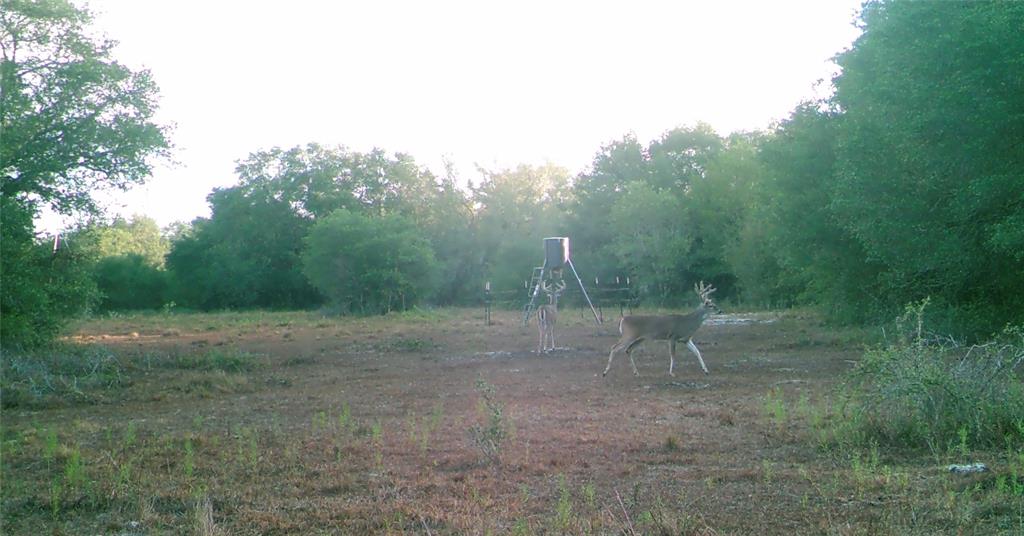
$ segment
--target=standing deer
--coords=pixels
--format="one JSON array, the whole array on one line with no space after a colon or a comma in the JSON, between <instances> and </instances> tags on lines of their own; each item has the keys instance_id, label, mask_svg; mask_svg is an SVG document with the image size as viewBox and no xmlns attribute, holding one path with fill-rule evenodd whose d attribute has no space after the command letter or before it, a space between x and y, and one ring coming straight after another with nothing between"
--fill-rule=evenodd
<instances>
[{"instance_id":1,"label":"standing deer","mask_svg":"<svg viewBox=\"0 0 1024 536\"><path fill-rule=\"evenodd\" d=\"M553 288L546 283L548 282L542 282L542 288L549 298L550 304L539 306L537 312L539 336L538 354L549 349L545 347L545 342L549 339L551 343L550 350L554 350L555 346L554 337L554 330L557 318L557 302L560 295L565 289L566 285L564 281L558 281Z\"/></svg>"},{"instance_id":2,"label":"standing deer","mask_svg":"<svg viewBox=\"0 0 1024 536\"><path fill-rule=\"evenodd\" d=\"M702 280L694 289L703 302L696 310L683 315L645 316L626 316L621 319L619 327L621 337L611 349L607 366L602 375L608 374L615 353L624 349L632 364L634 375L639 375L631 353L633 348L645 339L664 340L669 341L670 359L669 375L674 376L675 342L685 340L687 346L696 356L704 373L709 374L699 351L691 338L712 310L721 312L709 296L716 290L711 285L705 286Z\"/></svg>"}]
</instances>

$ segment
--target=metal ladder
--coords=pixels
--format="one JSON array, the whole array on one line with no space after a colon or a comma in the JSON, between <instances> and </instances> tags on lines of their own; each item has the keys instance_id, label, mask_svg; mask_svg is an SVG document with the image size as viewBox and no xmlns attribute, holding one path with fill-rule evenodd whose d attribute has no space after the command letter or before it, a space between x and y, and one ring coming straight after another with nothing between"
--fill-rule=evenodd
<instances>
[{"instance_id":1,"label":"metal ladder","mask_svg":"<svg viewBox=\"0 0 1024 536\"><path fill-rule=\"evenodd\" d=\"M524 306L523 317L523 326L527 325L532 314L537 306L536 300L540 292L541 286L546 270L546 266L534 267L528 289L530 298L529 302Z\"/></svg>"}]
</instances>

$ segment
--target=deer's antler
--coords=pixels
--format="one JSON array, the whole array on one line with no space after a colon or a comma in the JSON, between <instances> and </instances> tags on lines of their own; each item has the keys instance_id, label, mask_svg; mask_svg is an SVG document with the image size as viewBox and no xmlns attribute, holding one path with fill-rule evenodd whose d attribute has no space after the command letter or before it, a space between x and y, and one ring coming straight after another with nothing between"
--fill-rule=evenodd
<instances>
[{"instance_id":1,"label":"deer's antler","mask_svg":"<svg viewBox=\"0 0 1024 536\"><path fill-rule=\"evenodd\" d=\"M708 298L711 294L717 290L712 285L707 285L701 280L698 285L696 283L694 288L699 297L703 299Z\"/></svg>"}]
</instances>

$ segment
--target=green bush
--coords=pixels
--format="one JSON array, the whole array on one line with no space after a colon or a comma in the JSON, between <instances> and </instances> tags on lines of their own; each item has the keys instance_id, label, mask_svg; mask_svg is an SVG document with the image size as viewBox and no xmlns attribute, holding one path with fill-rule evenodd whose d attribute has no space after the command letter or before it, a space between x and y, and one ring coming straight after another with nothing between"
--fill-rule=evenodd
<instances>
[{"instance_id":1,"label":"green bush","mask_svg":"<svg viewBox=\"0 0 1024 536\"><path fill-rule=\"evenodd\" d=\"M341 209L315 224L306 240L306 249L303 255L304 272L314 286L344 312L353 312L365 314L381 314L410 308L434 292L437 278L437 262L429 243L411 221L399 215L388 215L373 217Z\"/></svg>"},{"instance_id":2,"label":"green bush","mask_svg":"<svg viewBox=\"0 0 1024 536\"><path fill-rule=\"evenodd\" d=\"M100 311L151 309L158 309L165 303L168 293L168 280L166 272L148 264L142 255L129 254L104 258L98 262L95 271L96 284L102 296L98 306Z\"/></svg>"},{"instance_id":3,"label":"green bush","mask_svg":"<svg viewBox=\"0 0 1024 536\"><path fill-rule=\"evenodd\" d=\"M999 447L1024 441L1024 364L1024 327L1008 327L997 339L981 345L963 346L954 340L928 336L922 327L925 301L909 307L898 323L899 335L894 343L868 350L843 387L847 402L844 411L846 432L855 443L929 449L936 454L966 443L972 448Z\"/></svg>"}]
</instances>

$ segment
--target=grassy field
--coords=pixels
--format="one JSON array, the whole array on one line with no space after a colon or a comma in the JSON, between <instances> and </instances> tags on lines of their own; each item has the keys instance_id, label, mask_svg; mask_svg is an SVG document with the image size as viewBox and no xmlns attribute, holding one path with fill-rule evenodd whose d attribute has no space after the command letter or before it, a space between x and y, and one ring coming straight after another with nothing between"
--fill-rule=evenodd
<instances>
[{"instance_id":1,"label":"grassy field","mask_svg":"<svg viewBox=\"0 0 1024 536\"><path fill-rule=\"evenodd\" d=\"M495 312L493 326L484 326L480 310L441 309L369 318L326 318L309 312L130 315L82 321L59 350L30 358L5 354L2 432L3 534L364 534L1024 534L1024 453L1014 448L978 450L964 440L935 451L895 451L844 443L836 385L861 357L870 333L830 330L812 315L802 313L737 315L713 318L695 337L711 372L705 377L690 353L679 352L675 377L669 376L666 344L649 342L636 354L641 376L633 377L626 356L617 357L607 378L600 375L616 337L614 321L598 326L581 311L567 310L560 317L556 352L536 355L536 326L522 326L516 312ZM950 474L948 463L985 462L987 473Z\"/></svg>"}]
</instances>

